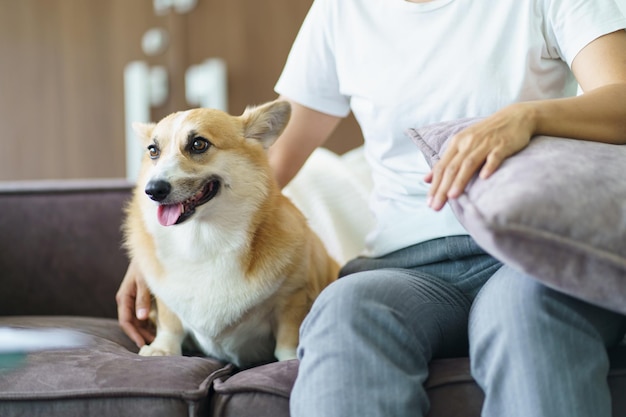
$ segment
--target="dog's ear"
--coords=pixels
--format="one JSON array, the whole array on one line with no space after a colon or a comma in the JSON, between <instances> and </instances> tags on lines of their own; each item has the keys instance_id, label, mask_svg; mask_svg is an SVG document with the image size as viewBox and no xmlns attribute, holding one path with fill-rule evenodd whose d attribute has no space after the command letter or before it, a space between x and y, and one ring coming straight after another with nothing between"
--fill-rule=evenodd
<instances>
[{"instance_id":1,"label":"dog's ear","mask_svg":"<svg viewBox=\"0 0 626 417\"><path fill-rule=\"evenodd\" d=\"M276 100L259 106L246 108L241 117L243 121L244 131L244 137L259 140L265 149L269 148L284 130L289 120L291 113L291 106L289 102L280 100Z\"/></svg>"},{"instance_id":2,"label":"dog's ear","mask_svg":"<svg viewBox=\"0 0 626 417\"><path fill-rule=\"evenodd\" d=\"M146 142L151 139L153 130L156 125L155 123L147 123L133 122L132 125L134 131L138 137L142 142Z\"/></svg>"}]
</instances>

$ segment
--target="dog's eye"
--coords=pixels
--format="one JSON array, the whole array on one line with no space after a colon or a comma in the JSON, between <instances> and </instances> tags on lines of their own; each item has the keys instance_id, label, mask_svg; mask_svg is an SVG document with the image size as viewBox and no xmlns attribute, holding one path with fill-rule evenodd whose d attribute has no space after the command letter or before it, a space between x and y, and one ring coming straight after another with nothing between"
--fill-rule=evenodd
<instances>
[{"instance_id":1,"label":"dog's eye","mask_svg":"<svg viewBox=\"0 0 626 417\"><path fill-rule=\"evenodd\" d=\"M158 147L156 145L152 144L147 147L149 154L149 155L151 159L155 159L159 157L160 155L160 151Z\"/></svg>"},{"instance_id":2,"label":"dog's eye","mask_svg":"<svg viewBox=\"0 0 626 417\"><path fill-rule=\"evenodd\" d=\"M195 138L191 144L190 150L194 153L200 154L205 152L209 149L210 145L210 143L207 139L199 137L200 138Z\"/></svg>"}]
</instances>

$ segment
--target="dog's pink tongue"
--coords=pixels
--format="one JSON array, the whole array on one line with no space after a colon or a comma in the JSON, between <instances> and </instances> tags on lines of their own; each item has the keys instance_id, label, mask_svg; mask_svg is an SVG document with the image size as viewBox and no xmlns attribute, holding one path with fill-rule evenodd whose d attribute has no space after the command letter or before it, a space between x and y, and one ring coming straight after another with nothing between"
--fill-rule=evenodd
<instances>
[{"instance_id":1,"label":"dog's pink tongue","mask_svg":"<svg viewBox=\"0 0 626 417\"><path fill-rule=\"evenodd\" d=\"M157 213L158 219L161 225L166 226L170 226L175 224L180 216L183 212L183 203L178 203L180 204L160 205L159 204Z\"/></svg>"}]
</instances>

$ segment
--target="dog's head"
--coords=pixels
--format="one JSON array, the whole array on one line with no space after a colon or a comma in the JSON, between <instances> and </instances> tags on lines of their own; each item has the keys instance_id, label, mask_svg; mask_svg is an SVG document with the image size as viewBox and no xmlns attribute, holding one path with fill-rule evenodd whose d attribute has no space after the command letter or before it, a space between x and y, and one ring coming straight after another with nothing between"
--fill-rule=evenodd
<instances>
[{"instance_id":1,"label":"dog's head","mask_svg":"<svg viewBox=\"0 0 626 417\"><path fill-rule=\"evenodd\" d=\"M168 226L182 223L204 208L219 205L219 201L223 200L222 210L235 209L239 203L254 204L266 193L267 182L271 176L265 151L283 131L289 119L291 108L287 101L275 101L256 107L249 108L240 116L232 116L216 109L194 109L169 115L156 124L133 124L135 130L147 149L138 183L148 197L157 203L157 217L161 225Z\"/></svg>"}]
</instances>

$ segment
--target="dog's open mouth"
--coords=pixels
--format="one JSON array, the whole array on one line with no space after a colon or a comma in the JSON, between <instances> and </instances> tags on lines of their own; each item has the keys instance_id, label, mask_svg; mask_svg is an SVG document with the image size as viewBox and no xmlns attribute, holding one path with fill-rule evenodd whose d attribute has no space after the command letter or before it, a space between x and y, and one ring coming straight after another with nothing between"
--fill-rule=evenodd
<instances>
[{"instance_id":1,"label":"dog's open mouth","mask_svg":"<svg viewBox=\"0 0 626 417\"><path fill-rule=\"evenodd\" d=\"M178 203L170 204L162 204L158 206L157 214L160 224L164 226L169 226L182 223L190 217L194 213L196 208L201 205L206 203L216 196L220 188L220 180L214 179L208 182L199 192L186 200Z\"/></svg>"}]
</instances>

